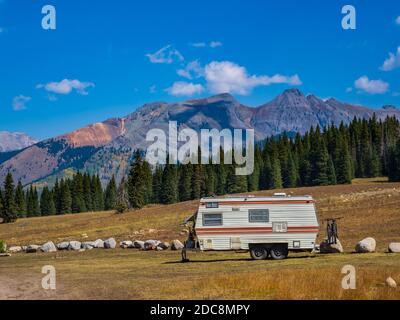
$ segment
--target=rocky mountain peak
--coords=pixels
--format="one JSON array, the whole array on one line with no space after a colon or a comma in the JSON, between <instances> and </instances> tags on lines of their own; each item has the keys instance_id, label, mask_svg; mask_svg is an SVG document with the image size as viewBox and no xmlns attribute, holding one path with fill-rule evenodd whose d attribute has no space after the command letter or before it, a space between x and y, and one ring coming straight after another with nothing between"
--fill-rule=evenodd
<instances>
[{"instance_id":1,"label":"rocky mountain peak","mask_svg":"<svg viewBox=\"0 0 400 320\"><path fill-rule=\"evenodd\" d=\"M392 105L386 105L381 108L387 111L395 111L397 110L396 106Z\"/></svg>"},{"instance_id":2,"label":"rocky mountain peak","mask_svg":"<svg viewBox=\"0 0 400 320\"><path fill-rule=\"evenodd\" d=\"M0 152L7 152L11 151L20 150L30 146L38 142L37 140L29 136L24 133L16 132L0 131Z\"/></svg>"}]
</instances>

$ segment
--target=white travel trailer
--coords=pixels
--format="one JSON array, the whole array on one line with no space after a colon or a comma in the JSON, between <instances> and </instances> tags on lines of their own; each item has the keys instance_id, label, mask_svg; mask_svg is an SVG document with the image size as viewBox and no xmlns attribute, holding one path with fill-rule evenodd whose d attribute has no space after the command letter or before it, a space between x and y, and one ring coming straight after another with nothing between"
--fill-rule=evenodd
<instances>
[{"instance_id":1,"label":"white travel trailer","mask_svg":"<svg viewBox=\"0 0 400 320\"><path fill-rule=\"evenodd\" d=\"M240 197L204 198L200 200L198 212L186 222L193 221L186 248L198 248L202 251L217 250L232 250L236 251L249 250L252 258L258 260L265 259L269 256L276 260L285 259L290 251L313 251L319 230L319 226L316 214L315 202L311 196L288 196L284 194L276 194L271 197L260 197L246 196Z\"/></svg>"}]
</instances>

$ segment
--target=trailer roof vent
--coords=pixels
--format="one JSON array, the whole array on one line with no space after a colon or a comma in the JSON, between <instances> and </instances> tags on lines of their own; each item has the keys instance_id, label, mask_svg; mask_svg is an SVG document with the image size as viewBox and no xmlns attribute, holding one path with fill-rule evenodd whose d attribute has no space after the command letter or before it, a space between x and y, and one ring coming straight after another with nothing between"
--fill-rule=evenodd
<instances>
[{"instance_id":1,"label":"trailer roof vent","mask_svg":"<svg viewBox=\"0 0 400 320\"><path fill-rule=\"evenodd\" d=\"M285 193L274 193L274 197L287 197L287 194Z\"/></svg>"}]
</instances>

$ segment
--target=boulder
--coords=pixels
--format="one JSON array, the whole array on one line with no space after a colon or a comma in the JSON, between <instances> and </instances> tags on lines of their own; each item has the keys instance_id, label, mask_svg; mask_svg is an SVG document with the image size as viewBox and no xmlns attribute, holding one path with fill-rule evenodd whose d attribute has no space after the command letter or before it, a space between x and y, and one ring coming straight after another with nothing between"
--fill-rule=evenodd
<instances>
[{"instance_id":1,"label":"boulder","mask_svg":"<svg viewBox=\"0 0 400 320\"><path fill-rule=\"evenodd\" d=\"M335 244L329 244L327 239L322 242L321 243L319 247L319 252L322 254L328 254L343 253L344 251L339 239L337 239L337 243Z\"/></svg>"},{"instance_id":2,"label":"boulder","mask_svg":"<svg viewBox=\"0 0 400 320\"><path fill-rule=\"evenodd\" d=\"M145 243L144 241L140 241L136 240L138 241L134 241L133 245L135 249L136 248L139 249L144 250L145 246L144 247Z\"/></svg>"},{"instance_id":3,"label":"boulder","mask_svg":"<svg viewBox=\"0 0 400 320\"><path fill-rule=\"evenodd\" d=\"M81 249L87 250L91 250L95 248L95 243L93 242L83 242L81 245Z\"/></svg>"},{"instance_id":4,"label":"boulder","mask_svg":"<svg viewBox=\"0 0 400 320\"><path fill-rule=\"evenodd\" d=\"M390 243L388 249L389 252L392 253L400 253L400 243Z\"/></svg>"},{"instance_id":5,"label":"boulder","mask_svg":"<svg viewBox=\"0 0 400 320\"><path fill-rule=\"evenodd\" d=\"M181 241L177 240L173 240L171 244L171 250L180 250L184 248L184 246Z\"/></svg>"},{"instance_id":6,"label":"boulder","mask_svg":"<svg viewBox=\"0 0 400 320\"><path fill-rule=\"evenodd\" d=\"M104 248L104 241L100 239L97 239L97 240L93 242L94 248Z\"/></svg>"},{"instance_id":7,"label":"boulder","mask_svg":"<svg viewBox=\"0 0 400 320\"><path fill-rule=\"evenodd\" d=\"M355 249L357 253L370 253L375 252L376 246L376 240L373 238L369 237L367 238L366 238L357 243L356 247Z\"/></svg>"},{"instance_id":8,"label":"boulder","mask_svg":"<svg viewBox=\"0 0 400 320\"><path fill-rule=\"evenodd\" d=\"M13 253L18 253L23 251L22 247L20 246L13 246L9 248L8 251L8 252Z\"/></svg>"},{"instance_id":9,"label":"boulder","mask_svg":"<svg viewBox=\"0 0 400 320\"><path fill-rule=\"evenodd\" d=\"M0 253L0 257L11 257L11 254L9 253Z\"/></svg>"},{"instance_id":10,"label":"boulder","mask_svg":"<svg viewBox=\"0 0 400 320\"><path fill-rule=\"evenodd\" d=\"M70 241L69 243L68 250L70 250L79 251L81 248L81 242L77 241Z\"/></svg>"},{"instance_id":11,"label":"boulder","mask_svg":"<svg viewBox=\"0 0 400 320\"><path fill-rule=\"evenodd\" d=\"M160 241L156 240L147 240L144 244L144 250L148 251L149 250L156 250L158 245L160 244Z\"/></svg>"},{"instance_id":12,"label":"boulder","mask_svg":"<svg viewBox=\"0 0 400 320\"><path fill-rule=\"evenodd\" d=\"M386 279L386 283L389 287L394 288L398 287L397 286L397 283L396 282L393 278L389 277Z\"/></svg>"},{"instance_id":13,"label":"boulder","mask_svg":"<svg viewBox=\"0 0 400 320\"><path fill-rule=\"evenodd\" d=\"M58 243L57 246L58 250L68 250L69 246L69 242L60 242L62 243Z\"/></svg>"},{"instance_id":14,"label":"boulder","mask_svg":"<svg viewBox=\"0 0 400 320\"><path fill-rule=\"evenodd\" d=\"M36 253L40 248L40 246L36 245L28 245L26 249L26 253Z\"/></svg>"},{"instance_id":15,"label":"boulder","mask_svg":"<svg viewBox=\"0 0 400 320\"><path fill-rule=\"evenodd\" d=\"M120 247L125 249L128 248L133 248L133 242L131 241L124 241L120 242Z\"/></svg>"},{"instance_id":16,"label":"boulder","mask_svg":"<svg viewBox=\"0 0 400 320\"><path fill-rule=\"evenodd\" d=\"M167 242L160 242L157 247L157 248L161 248L162 250L166 250L170 248L170 244Z\"/></svg>"},{"instance_id":17,"label":"boulder","mask_svg":"<svg viewBox=\"0 0 400 320\"><path fill-rule=\"evenodd\" d=\"M49 253L52 252L57 252L57 249L55 245L52 241L50 241L46 243L41 246L40 249L43 252Z\"/></svg>"},{"instance_id":18,"label":"boulder","mask_svg":"<svg viewBox=\"0 0 400 320\"><path fill-rule=\"evenodd\" d=\"M104 248L107 249L112 249L116 248L116 242L114 238L110 238L104 241Z\"/></svg>"}]
</instances>

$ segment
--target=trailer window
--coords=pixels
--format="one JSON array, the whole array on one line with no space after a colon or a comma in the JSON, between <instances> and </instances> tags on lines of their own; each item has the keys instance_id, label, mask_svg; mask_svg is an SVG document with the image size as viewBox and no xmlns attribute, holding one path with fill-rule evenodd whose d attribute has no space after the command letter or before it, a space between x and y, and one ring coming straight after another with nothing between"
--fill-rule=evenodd
<instances>
[{"instance_id":1,"label":"trailer window","mask_svg":"<svg viewBox=\"0 0 400 320\"><path fill-rule=\"evenodd\" d=\"M219 203L217 202L210 202L206 203L206 208L219 208Z\"/></svg>"},{"instance_id":2,"label":"trailer window","mask_svg":"<svg viewBox=\"0 0 400 320\"><path fill-rule=\"evenodd\" d=\"M220 214L203 214L203 226L218 226L222 225L222 213Z\"/></svg>"},{"instance_id":3,"label":"trailer window","mask_svg":"<svg viewBox=\"0 0 400 320\"><path fill-rule=\"evenodd\" d=\"M267 209L250 209L249 212L249 222L252 223L268 223L269 221L269 210Z\"/></svg>"}]
</instances>

